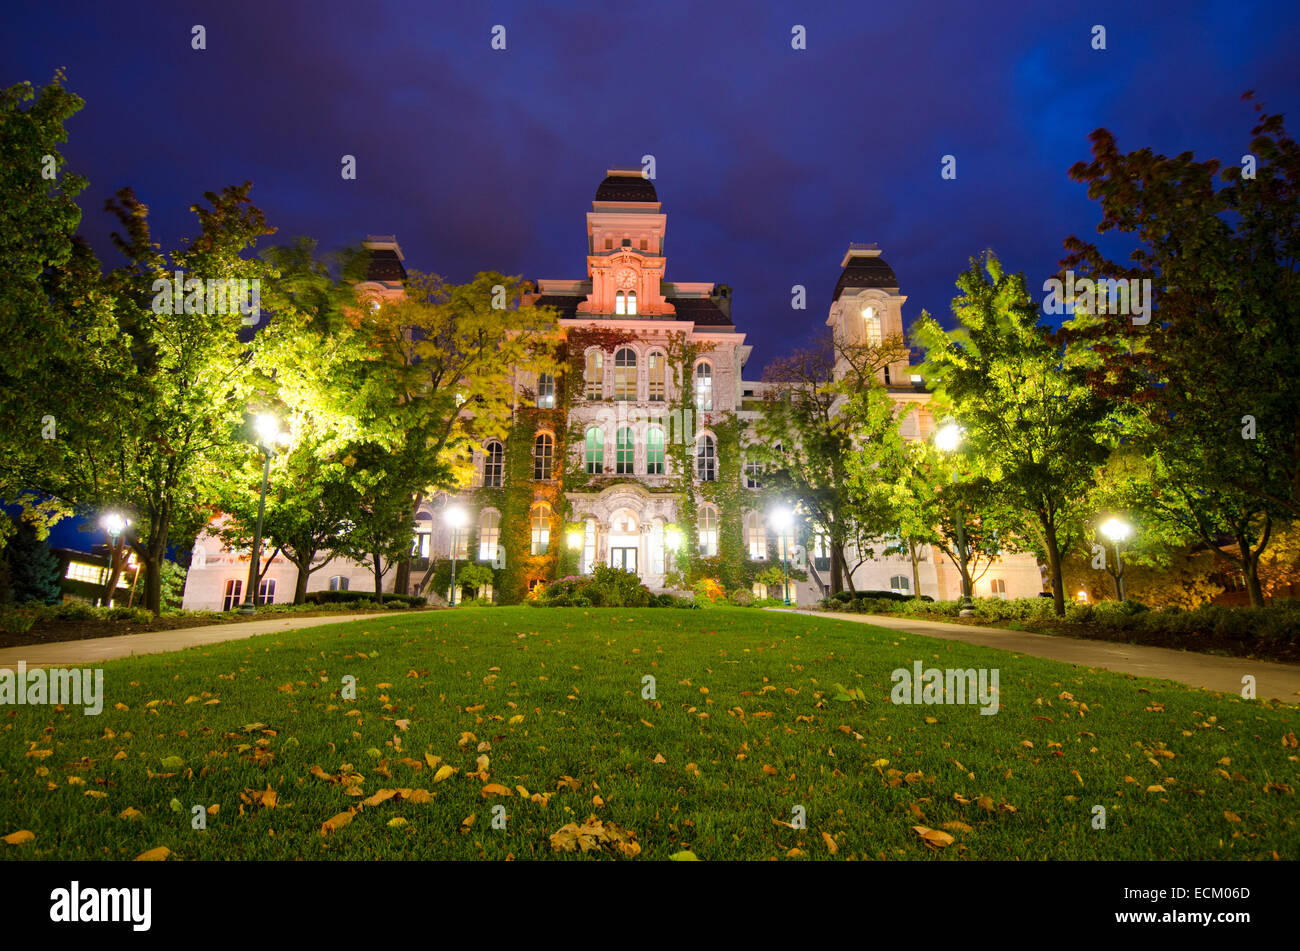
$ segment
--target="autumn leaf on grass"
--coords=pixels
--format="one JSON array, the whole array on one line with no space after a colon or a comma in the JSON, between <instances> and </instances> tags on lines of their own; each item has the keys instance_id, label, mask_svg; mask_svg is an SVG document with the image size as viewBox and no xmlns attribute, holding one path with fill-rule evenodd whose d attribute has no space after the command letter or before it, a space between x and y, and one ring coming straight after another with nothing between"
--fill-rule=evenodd
<instances>
[{"instance_id":1,"label":"autumn leaf on grass","mask_svg":"<svg viewBox=\"0 0 1300 951\"><path fill-rule=\"evenodd\" d=\"M313 765L310 770L310 774L315 777L333 783L338 783L337 777L327 773L318 765Z\"/></svg>"},{"instance_id":2,"label":"autumn leaf on grass","mask_svg":"<svg viewBox=\"0 0 1300 951\"><path fill-rule=\"evenodd\" d=\"M444 781L457 771L452 766L445 764L438 768L433 778L435 783Z\"/></svg>"},{"instance_id":3,"label":"autumn leaf on grass","mask_svg":"<svg viewBox=\"0 0 1300 951\"><path fill-rule=\"evenodd\" d=\"M20 830L4 836L3 841L9 845L22 845L35 840L35 835L31 832L27 830Z\"/></svg>"},{"instance_id":4,"label":"autumn leaf on grass","mask_svg":"<svg viewBox=\"0 0 1300 951\"><path fill-rule=\"evenodd\" d=\"M670 861L700 861L694 853L688 850L684 850L672 854L668 857Z\"/></svg>"},{"instance_id":5,"label":"autumn leaf on grass","mask_svg":"<svg viewBox=\"0 0 1300 951\"><path fill-rule=\"evenodd\" d=\"M143 817L143 813L133 807L128 807L118 814L120 819L129 820L135 820Z\"/></svg>"},{"instance_id":6,"label":"autumn leaf on grass","mask_svg":"<svg viewBox=\"0 0 1300 951\"><path fill-rule=\"evenodd\" d=\"M427 764L430 769L437 769L441 763L441 757L425 752L424 757Z\"/></svg>"},{"instance_id":7,"label":"autumn leaf on grass","mask_svg":"<svg viewBox=\"0 0 1300 951\"><path fill-rule=\"evenodd\" d=\"M164 846L160 846L153 849L147 850L136 857L135 861L162 861L168 858L171 854L170 849Z\"/></svg>"},{"instance_id":8,"label":"autumn leaf on grass","mask_svg":"<svg viewBox=\"0 0 1300 951\"><path fill-rule=\"evenodd\" d=\"M992 799L987 796L981 796L976 799L976 804L979 808L993 813L995 807Z\"/></svg>"},{"instance_id":9,"label":"autumn leaf on grass","mask_svg":"<svg viewBox=\"0 0 1300 951\"><path fill-rule=\"evenodd\" d=\"M266 789L259 791L247 787L240 795L240 799L245 803L265 809L275 808L278 802L278 794L268 785Z\"/></svg>"},{"instance_id":10,"label":"autumn leaf on grass","mask_svg":"<svg viewBox=\"0 0 1300 951\"><path fill-rule=\"evenodd\" d=\"M1224 815L1228 822L1237 823L1242 821L1240 817L1233 812L1224 810Z\"/></svg>"},{"instance_id":11,"label":"autumn leaf on grass","mask_svg":"<svg viewBox=\"0 0 1300 951\"><path fill-rule=\"evenodd\" d=\"M399 728L398 729L404 732L408 730L410 723L409 719L400 719L395 721L395 725Z\"/></svg>"},{"instance_id":12,"label":"autumn leaf on grass","mask_svg":"<svg viewBox=\"0 0 1300 951\"><path fill-rule=\"evenodd\" d=\"M570 852L579 851L583 853L595 851L632 858L640 854L641 847L635 840L635 834L612 822L606 823L592 815L580 826L575 823L568 823L548 838L554 851Z\"/></svg>"},{"instance_id":13,"label":"autumn leaf on grass","mask_svg":"<svg viewBox=\"0 0 1300 951\"><path fill-rule=\"evenodd\" d=\"M774 776L778 774L778 770L774 767L769 764L764 764L762 767L764 773L770 776Z\"/></svg>"},{"instance_id":14,"label":"autumn leaf on grass","mask_svg":"<svg viewBox=\"0 0 1300 951\"><path fill-rule=\"evenodd\" d=\"M488 783L481 788L480 793L484 798L494 795L499 796L508 796L512 795L512 791L506 786L496 783Z\"/></svg>"},{"instance_id":15,"label":"autumn leaf on grass","mask_svg":"<svg viewBox=\"0 0 1300 951\"><path fill-rule=\"evenodd\" d=\"M822 836L828 850L831 855L835 855L838 851L838 847L833 837L828 832L823 832Z\"/></svg>"},{"instance_id":16,"label":"autumn leaf on grass","mask_svg":"<svg viewBox=\"0 0 1300 951\"><path fill-rule=\"evenodd\" d=\"M1147 786L1146 793L1165 793L1167 791L1163 785L1155 784Z\"/></svg>"},{"instance_id":17,"label":"autumn leaf on grass","mask_svg":"<svg viewBox=\"0 0 1300 951\"><path fill-rule=\"evenodd\" d=\"M362 801L362 806L371 807L377 806L390 799L398 795L398 790L394 789L380 789L375 793Z\"/></svg>"},{"instance_id":18,"label":"autumn leaf on grass","mask_svg":"<svg viewBox=\"0 0 1300 951\"><path fill-rule=\"evenodd\" d=\"M955 831L968 832L973 831L973 827L963 822L954 820L943 824L943 828Z\"/></svg>"},{"instance_id":19,"label":"autumn leaf on grass","mask_svg":"<svg viewBox=\"0 0 1300 951\"><path fill-rule=\"evenodd\" d=\"M913 830L918 834L927 846L935 850L941 849L951 844L955 841L954 837L948 833L923 826L913 826Z\"/></svg>"},{"instance_id":20,"label":"autumn leaf on grass","mask_svg":"<svg viewBox=\"0 0 1300 951\"><path fill-rule=\"evenodd\" d=\"M326 836L343 828L351 822L355 814L355 810L351 810L338 814L332 817L322 824L321 829L321 835Z\"/></svg>"}]
</instances>

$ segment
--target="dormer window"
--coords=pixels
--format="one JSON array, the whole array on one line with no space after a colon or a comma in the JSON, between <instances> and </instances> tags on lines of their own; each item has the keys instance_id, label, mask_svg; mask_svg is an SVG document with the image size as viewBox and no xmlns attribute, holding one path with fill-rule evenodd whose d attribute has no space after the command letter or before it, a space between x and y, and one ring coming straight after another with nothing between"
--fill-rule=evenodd
<instances>
[{"instance_id":1,"label":"dormer window","mask_svg":"<svg viewBox=\"0 0 1300 951\"><path fill-rule=\"evenodd\" d=\"M621 242L621 247L631 247L632 243L631 238L624 238Z\"/></svg>"}]
</instances>

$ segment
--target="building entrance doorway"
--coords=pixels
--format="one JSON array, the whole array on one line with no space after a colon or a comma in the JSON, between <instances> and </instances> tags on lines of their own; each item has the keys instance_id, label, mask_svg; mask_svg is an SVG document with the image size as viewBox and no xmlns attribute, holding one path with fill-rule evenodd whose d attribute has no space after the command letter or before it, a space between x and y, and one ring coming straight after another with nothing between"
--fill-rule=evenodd
<instances>
[{"instance_id":1,"label":"building entrance doorway","mask_svg":"<svg viewBox=\"0 0 1300 951\"><path fill-rule=\"evenodd\" d=\"M635 573L637 569L637 547L610 547L610 563L612 567Z\"/></svg>"}]
</instances>

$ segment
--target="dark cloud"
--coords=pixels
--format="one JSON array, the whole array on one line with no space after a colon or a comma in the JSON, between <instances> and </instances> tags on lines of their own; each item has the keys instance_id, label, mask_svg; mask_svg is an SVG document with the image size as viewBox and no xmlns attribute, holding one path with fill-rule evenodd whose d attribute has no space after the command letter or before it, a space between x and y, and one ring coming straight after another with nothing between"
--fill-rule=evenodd
<instances>
[{"instance_id":1,"label":"dark cloud","mask_svg":"<svg viewBox=\"0 0 1300 951\"><path fill-rule=\"evenodd\" d=\"M157 236L168 246L194 227L188 208L205 191L248 179L282 238L308 233L330 248L368 233L398 233L410 265L463 281L482 268L555 279L583 276L585 212L605 169L654 154L666 213L670 280L729 282L735 289L735 318L756 348L750 371L821 329L844 248L851 241L877 241L900 278L909 320L923 309L946 315L955 277L970 256L990 246L1034 282L1054 268L1065 235L1092 233L1097 214L1066 169L1087 154L1087 134L1102 124L1115 130L1123 146L1239 158L1253 117L1238 96L1253 87L1274 111L1295 111L1300 11L1294 3L1174 2L1069 5L936 3L720 3L284 3L236 0L196 4L33 4L6 12L0 47L6 82L45 82L59 65L88 106L71 124L67 154L93 182L85 197L85 231L110 263L103 199L129 183L151 207ZM810 309L791 321L790 286L807 285ZM958 158L958 180L939 180L940 156ZM343 154L357 155L358 181L339 178ZM489 49L491 27L507 27L508 52ZM789 48L793 24L807 26L808 51ZM190 49L190 26L206 26L208 50ZM1088 46L1093 24L1107 27L1107 51Z\"/></svg>"}]
</instances>

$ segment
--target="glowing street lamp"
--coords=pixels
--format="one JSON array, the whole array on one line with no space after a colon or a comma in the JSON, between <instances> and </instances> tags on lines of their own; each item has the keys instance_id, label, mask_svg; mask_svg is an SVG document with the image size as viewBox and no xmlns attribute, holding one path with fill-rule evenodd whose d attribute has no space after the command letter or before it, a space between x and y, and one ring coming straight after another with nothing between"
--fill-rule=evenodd
<instances>
[{"instance_id":1,"label":"glowing street lamp","mask_svg":"<svg viewBox=\"0 0 1300 951\"><path fill-rule=\"evenodd\" d=\"M1115 570L1113 574L1116 586L1117 599L1122 602L1125 598L1123 579L1123 566L1120 553L1120 544L1132 534L1132 526L1117 517L1111 517L1099 526L1099 530L1112 544L1115 557Z\"/></svg>"},{"instance_id":2,"label":"glowing street lamp","mask_svg":"<svg viewBox=\"0 0 1300 951\"><path fill-rule=\"evenodd\" d=\"M270 462L277 444L287 442L288 436L281 430L279 420L271 413L262 413L257 416L254 422L254 427L264 454L264 468L260 494L258 512L251 554L248 578L243 600L238 610L240 614L250 615L256 612L254 598L259 581L260 557L265 504L269 475Z\"/></svg>"},{"instance_id":3,"label":"glowing street lamp","mask_svg":"<svg viewBox=\"0 0 1300 951\"><path fill-rule=\"evenodd\" d=\"M786 544L789 529L793 521L793 512L787 506L780 506L769 512L768 521L779 533L783 573L783 595L786 606L790 604L788 581L788 562Z\"/></svg>"},{"instance_id":4,"label":"glowing street lamp","mask_svg":"<svg viewBox=\"0 0 1300 951\"><path fill-rule=\"evenodd\" d=\"M456 590L455 575L459 532L468 524L468 516L465 510L457 505L453 505L444 510L444 521L451 530L450 546L451 562L451 584L449 606L454 608Z\"/></svg>"},{"instance_id":5,"label":"glowing street lamp","mask_svg":"<svg viewBox=\"0 0 1300 951\"><path fill-rule=\"evenodd\" d=\"M962 595L958 616L969 617L974 615L969 574L965 564L968 554L966 546L964 510L958 506L956 527L957 531L957 549L963 561L959 566ZM950 421L938 430L934 436L935 445L941 452L952 453L958 449L964 437L964 429L954 421ZM952 474L952 481L954 485L958 483L958 474L955 467Z\"/></svg>"},{"instance_id":6,"label":"glowing street lamp","mask_svg":"<svg viewBox=\"0 0 1300 951\"><path fill-rule=\"evenodd\" d=\"M120 570L120 561L125 529L129 522L123 515L114 511L109 511L102 516L99 523L101 527L110 539L109 566L107 584L101 600L104 605L110 604Z\"/></svg>"}]
</instances>

